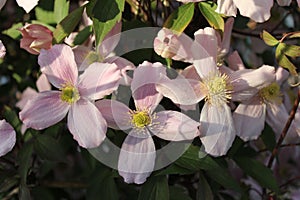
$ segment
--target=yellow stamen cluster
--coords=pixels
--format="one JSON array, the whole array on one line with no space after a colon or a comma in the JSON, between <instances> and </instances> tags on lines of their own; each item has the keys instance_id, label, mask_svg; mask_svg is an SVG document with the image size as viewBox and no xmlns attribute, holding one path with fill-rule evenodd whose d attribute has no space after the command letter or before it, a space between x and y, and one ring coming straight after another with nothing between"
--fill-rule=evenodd
<instances>
[{"instance_id":1,"label":"yellow stamen cluster","mask_svg":"<svg viewBox=\"0 0 300 200\"><path fill-rule=\"evenodd\" d=\"M268 102L280 104L282 101L282 99L280 89L280 85L279 87L278 83L275 82L263 88L259 91L259 94L261 98L265 103Z\"/></svg>"},{"instance_id":2,"label":"yellow stamen cluster","mask_svg":"<svg viewBox=\"0 0 300 200\"><path fill-rule=\"evenodd\" d=\"M150 116L148 112L146 111L133 111L135 112L131 113L131 122L135 128L143 128L148 125L151 124L151 120L152 121Z\"/></svg>"},{"instance_id":3,"label":"yellow stamen cluster","mask_svg":"<svg viewBox=\"0 0 300 200\"><path fill-rule=\"evenodd\" d=\"M61 89L60 87L61 93L60 97L61 99L61 100L66 102L70 104L74 103L80 99L80 96L78 91L76 87L71 84L65 84Z\"/></svg>"}]
</instances>

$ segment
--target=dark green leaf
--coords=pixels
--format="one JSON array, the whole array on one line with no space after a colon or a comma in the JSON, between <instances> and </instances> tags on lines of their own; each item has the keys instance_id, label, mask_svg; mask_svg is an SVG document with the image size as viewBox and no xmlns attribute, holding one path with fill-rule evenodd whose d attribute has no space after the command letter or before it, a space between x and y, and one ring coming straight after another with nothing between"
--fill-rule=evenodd
<instances>
[{"instance_id":1,"label":"dark green leaf","mask_svg":"<svg viewBox=\"0 0 300 200\"><path fill-rule=\"evenodd\" d=\"M153 173L156 175L161 175L176 174L182 175L191 174L195 172L193 171L192 171L186 168L180 167L180 166L175 164L171 164L171 165L161 171L157 173Z\"/></svg>"},{"instance_id":2,"label":"dark green leaf","mask_svg":"<svg viewBox=\"0 0 300 200\"><path fill-rule=\"evenodd\" d=\"M19 188L19 199L22 200L29 200L31 199L30 194L28 187L24 184L21 184Z\"/></svg>"},{"instance_id":3,"label":"dark green leaf","mask_svg":"<svg viewBox=\"0 0 300 200\"><path fill-rule=\"evenodd\" d=\"M53 33L53 42L56 43L61 43L64 39L66 37L74 30L79 22L80 22L84 8L84 6L78 8L72 12L59 23Z\"/></svg>"},{"instance_id":4,"label":"dark green leaf","mask_svg":"<svg viewBox=\"0 0 300 200\"><path fill-rule=\"evenodd\" d=\"M276 38L271 35L271 34L264 30L261 36L265 43L270 46L276 46L279 42Z\"/></svg>"},{"instance_id":5,"label":"dark green leaf","mask_svg":"<svg viewBox=\"0 0 300 200\"><path fill-rule=\"evenodd\" d=\"M26 142L28 143L24 143L24 144L20 150L18 154L17 160L19 165L18 171L20 175L21 179L21 183L26 184L28 170L29 170L31 163L31 158L33 151L33 144L30 142Z\"/></svg>"},{"instance_id":6,"label":"dark green leaf","mask_svg":"<svg viewBox=\"0 0 300 200\"><path fill-rule=\"evenodd\" d=\"M74 40L74 43L72 44L76 45L80 45L84 43L89 37L92 33L93 29L92 31L92 26L88 26L86 27L77 34Z\"/></svg>"},{"instance_id":7,"label":"dark green leaf","mask_svg":"<svg viewBox=\"0 0 300 200\"><path fill-rule=\"evenodd\" d=\"M253 178L263 187L265 187L277 193L279 192L279 188L276 181L275 177L273 175L271 170L264 165L258 161L254 159L245 157L236 157L234 159L238 166L247 174Z\"/></svg>"},{"instance_id":8,"label":"dark green leaf","mask_svg":"<svg viewBox=\"0 0 300 200\"><path fill-rule=\"evenodd\" d=\"M261 135L261 137L268 150L272 151L273 149L276 145L276 140L275 135L272 129L268 126L266 126Z\"/></svg>"},{"instance_id":9,"label":"dark green leaf","mask_svg":"<svg viewBox=\"0 0 300 200\"><path fill-rule=\"evenodd\" d=\"M211 2L199 2L199 8L202 14L206 19L210 25L211 26L216 29L218 29L224 31L224 21L221 15L215 11L217 7L217 5Z\"/></svg>"},{"instance_id":10,"label":"dark green leaf","mask_svg":"<svg viewBox=\"0 0 300 200\"><path fill-rule=\"evenodd\" d=\"M21 124L20 120L19 120L18 116L15 111L10 108L11 107L5 106L4 107L4 111L3 115L7 122L8 122L15 128L19 128Z\"/></svg>"},{"instance_id":11,"label":"dark green leaf","mask_svg":"<svg viewBox=\"0 0 300 200\"><path fill-rule=\"evenodd\" d=\"M69 1L65 0L55 0L54 5L54 14L56 22L58 23L62 20L68 15L69 9Z\"/></svg>"},{"instance_id":12,"label":"dark green leaf","mask_svg":"<svg viewBox=\"0 0 300 200\"><path fill-rule=\"evenodd\" d=\"M202 174L200 174L198 186L197 193L197 200L212 200L214 199L213 194L209 185L205 178Z\"/></svg>"},{"instance_id":13,"label":"dark green leaf","mask_svg":"<svg viewBox=\"0 0 300 200\"><path fill-rule=\"evenodd\" d=\"M178 186L170 186L169 189L170 200L191 200L193 199L189 196L188 191L186 188Z\"/></svg>"},{"instance_id":14,"label":"dark green leaf","mask_svg":"<svg viewBox=\"0 0 300 200\"><path fill-rule=\"evenodd\" d=\"M151 176L153 177L149 177L147 180L143 185L139 194L138 200L165 200L169 199L169 191L168 182L166 176Z\"/></svg>"},{"instance_id":15,"label":"dark green leaf","mask_svg":"<svg viewBox=\"0 0 300 200\"><path fill-rule=\"evenodd\" d=\"M57 23L55 15L53 11L54 4L53 1L45 0L40 0L38 5L35 9L35 13L37 21L44 22L42 23L49 24L55 24Z\"/></svg>"},{"instance_id":16,"label":"dark green leaf","mask_svg":"<svg viewBox=\"0 0 300 200\"><path fill-rule=\"evenodd\" d=\"M164 27L175 31L175 33L179 34L183 32L184 30L188 25L191 21L193 17L194 13L194 3L187 3L189 4L185 4L177 8L167 19L164 24Z\"/></svg>"}]
</instances>

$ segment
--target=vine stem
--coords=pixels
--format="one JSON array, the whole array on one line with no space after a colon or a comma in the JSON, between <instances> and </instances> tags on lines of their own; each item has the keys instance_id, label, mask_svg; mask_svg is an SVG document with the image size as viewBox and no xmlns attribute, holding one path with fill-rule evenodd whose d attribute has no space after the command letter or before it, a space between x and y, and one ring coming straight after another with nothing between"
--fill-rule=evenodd
<instances>
[{"instance_id":1,"label":"vine stem","mask_svg":"<svg viewBox=\"0 0 300 200\"><path fill-rule=\"evenodd\" d=\"M279 151L281 145L283 141L286 136L289 129L293 120L294 120L296 112L297 112L298 106L300 99L300 89L298 89L298 94L293 106L293 107L290 113L289 117L281 134L277 142L275 147L272 152L270 159L269 159L267 167L270 168L271 168L274 160Z\"/></svg>"}]
</instances>

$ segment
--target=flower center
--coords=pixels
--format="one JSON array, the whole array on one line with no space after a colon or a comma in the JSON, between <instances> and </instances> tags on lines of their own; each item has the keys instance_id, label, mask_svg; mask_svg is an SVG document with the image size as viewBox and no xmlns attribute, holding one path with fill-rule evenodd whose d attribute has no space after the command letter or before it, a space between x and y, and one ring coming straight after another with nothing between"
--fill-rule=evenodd
<instances>
[{"instance_id":1,"label":"flower center","mask_svg":"<svg viewBox=\"0 0 300 200\"><path fill-rule=\"evenodd\" d=\"M71 104L75 102L80 99L80 96L78 91L77 88L70 84L66 84L59 90L61 90L61 94L60 96L61 100L66 102L70 104Z\"/></svg>"},{"instance_id":2,"label":"flower center","mask_svg":"<svg viewBox=\"0 0 300 200\"><path fill-rule=\"evenodd\" d=\"M216 73L211 75L204 79L201 84L202 89L203 89L207 92L205 100L214 105L219 105L225 103L227 103L229 99L231 99L232 86L229 84L228 83L228 76L225 74L221 74L218 72Z\"/></svg>"},{"instance_id":3,"label":"flower center","mask_svg":"<svg viewBox=\"0 0 300 200\"><path fill-rule=\"evenodd\" d=\"M148 112L146 111L134 111L132 114L131 119L131 123L135 126L133 127L139 128L143 128L151 123L151 117L150 117Z\"/></svg>"},{"instance_id":4,"label":"flower center","mask_svg":"<svg viewBox=\"0 0 300 200\"><path fill-rule=\"evenodd\" d=\"M282 100L280 89L280 85L279 87L278 83L275 82L263 88L259 91L260 98L261 97L264 102L271 102L279 104L283 101Z\"/></svg>"}]
</instances>

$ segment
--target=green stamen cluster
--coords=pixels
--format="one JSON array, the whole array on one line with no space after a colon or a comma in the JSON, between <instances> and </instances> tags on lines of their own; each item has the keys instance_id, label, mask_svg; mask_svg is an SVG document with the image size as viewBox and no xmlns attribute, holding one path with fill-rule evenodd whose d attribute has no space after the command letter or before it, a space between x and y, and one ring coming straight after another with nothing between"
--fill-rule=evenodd
<instances>
[{"instance_id":1,"label":"green stamen cluster","mask_svg":"<svg viewBox=\"0 0 300 200\"><path fill-rule=\"evenodd\" d=\"M64 85L61 89L61 93L60 97L62 101L64 101L70 104L74 103L75 102L80 99L80 96L78 91L77 88L70 84L68 84Z\"/></svg>"},{"instance_id":2,"label":"green stamen cluster","mask_svg":"<svg viewBox=\"0 0 300 200\"><path fill-rule=\"evenodd\" d=\"M264 100L262 101L268 102L281 103L282 99L281 97L280 86L275 82L266 87L262 88L259 92L260 97Z\"/></svg>"}]
</instances>

